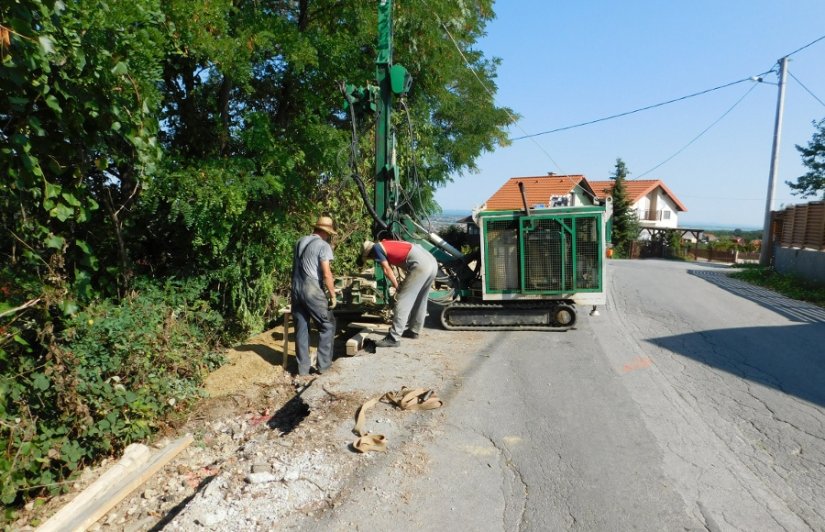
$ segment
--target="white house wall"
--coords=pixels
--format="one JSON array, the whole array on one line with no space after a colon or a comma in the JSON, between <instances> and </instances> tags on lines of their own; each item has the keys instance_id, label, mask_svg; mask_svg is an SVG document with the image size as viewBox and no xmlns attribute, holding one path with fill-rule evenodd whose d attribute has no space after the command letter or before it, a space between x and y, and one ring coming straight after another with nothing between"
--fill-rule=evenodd
<instances>
[{"instance_id":1,"label":"white house wall","mask_svg":"<svg viewBox=\"0 0 825 532\"><path fill-rule=\"evenodd\" d=\"M661 215L661 219L655 221L651 220L641 220L642 225L648 227L654 227L673 228L678 227L678 218L676 205L668 195L664 193L661 188L658 188L638 200L632 207L640 213L646 213L651 209L651 205L655 205L657 211L662 211Z\"/></svg>"},{"instance_id":2,"label":"white house wall","mask_svg":"<svg viewBox=\"0 0 825 532\"><path fill-rule=\"evenodd\" d=\"M571 206L586 206L593 205L593 202L590 196L584 193L582 188L577 186L572 193L572 202Z\"/></svg>"},{"instance_id":3,"label":"white house wall","mask_svg":"<svg viewBox=\"0 0 825 532\"><path fill-rule=\"evenodd\" d=\"M668 195L664 194L661 188L656 189L657 199L657 203L658 209L662 211L662 220L659 221L660 227L667 227L674 228L678 226L678 213L676 205ZM669 213L669 218L667 218L665 213Z\"/></svg>"}]
</instances>

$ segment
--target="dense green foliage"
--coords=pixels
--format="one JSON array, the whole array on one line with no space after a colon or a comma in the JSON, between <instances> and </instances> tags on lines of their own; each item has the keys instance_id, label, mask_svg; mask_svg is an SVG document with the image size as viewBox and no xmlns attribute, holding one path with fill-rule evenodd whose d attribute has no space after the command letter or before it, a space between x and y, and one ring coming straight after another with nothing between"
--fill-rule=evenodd
<instances>
[{"instance_id":1,"label":"dense green foliage","mask_svg":"<svg viewBox=\"0 0 825 532\"><path fill-rule=\"evenodd\" d=\"M670 253L677 256L682 254L682 240L681 235L675 232L671 232L668 236L667 243Z\"/></svg>"},{"instance_id":2,"label":"dense green foliage","mask_svg":"<svg viewBox=\"0 0 825 532\"><path fill-rule=\"evenodd\" d=\"M711 233L721 239L725 239L740 238L746 241L761 240L762 234L762 229L743 230L738 228L733 230L723 229L710 229L704 232L707 233Z\"/></svg>"},{"instance_id":3,"label":"dense green foliage","mask_svg":"<svg viewBox=\"0 0 825 532\"><path fill-rule=\"evenodd\" d=\"M468 234L464 227L458 224L451 224L438 231L438 235L454 248L460 250L468 246L469 242Z\"/></svg>"},{"instance_id":4,"label":"dense green foliage","mask_svg":"<svg viewBox=\"0 0 825 532\"><path fill-rule=\"evenodd\" d=\"M627 166L622 159L618 157L611 179L615 181L612 191L613 204L612 231L612 242L619 256L629 256L631 244L638 238L640 231L640 225L637 216L627 195L625 184L628 174Z\"/></svg>"},{"instance_id":5,"label":"dense green foliage","mask_svg":"<svg viewBox=\"0 0 825 532\"><path fill-rule=\"evenodd\" d=\"M781 274L770 268L753 266L755 267L744 267L741 271L732 273L730 276L756 285L765 287L797 300L806 301L825 308L825 286L811 282L799 277Z\"/></svg>"},{"instance_id":6,"label":"dense green foliage","mask_svg":"<svg viewBox=\"0 0 825 532\"><path fill-rule=\"evenodd\" d=\"M722 250L731 251L758 252L761 246L762 230L751 230L745 231L738 228L733 230L718 230L706 231L705 236L709 233L715 236L716 240L707 242L704 246Z\"/></svg>"},{"instance_id":7,"label":"dense green foliage","mask_svg":"<svg viewBox=\"0 0 825 532\"><path fill-rule=\"evenodd\" d=\"M115 244L120 236L120 216L137 189L142 176L151 171L159 153L154 136L157 122L152 112L161 98L153 83L160 73L163 43L162 17L155 2L115 3L107 10L91 9L83 3L39 0L17 0L0 9L0 20L8 25L9 45L3 48L0 74L1 172L4 181L0 194L2 225L5 229L0 236L0 247L15 273L25 273L87 301L92 295L91 283L119 282L127 271L110 272L100 266L123 265L123 247Z\"/></svg>"},{"instance_id":8,"label":"dense green foliage","mask_svg":"<svg viewBox=\"0 0 825 532\"><path fill-rule=\"evenodd\" d=\"M333 271L343 274L359 255L357 243L370 235L366 212L350 174L356 170L370 184L373 119L356 126L357 150L339 86L344 81L365 85L375 79L376 3L353 0L275 0L268 2L241 0L10 0L0 4L0 380L0 442L0 473L4 504L15 504L45 489L54 490L80 465L148 434L166 412L193 397L217 337L228 341L262 328L286 294L293 244L319 214L332 214L340 228ZM416 83L395 117L402 177L418 210L432 208L432 189L458 174L474 170L477 156L503 142L512 113L493 104L496 63L473 48L493 14L492 1L408 0L395 5L395 60L408 68Z\"/></svg>"},{"instance_id":9,"label":"dense green foliage","mask_svg":"<svg viewBox=\"0 0 825 532\"><path fill-rule=\"evenodd\" d=\"M801 154L803 164L809 169L806 174L797 178L797 182L786 182L795 194L800 194L803 198L811 196L820 196L820 199L825 199L825 119L813 124L816 130L807 146L795 146Z\"/></svg>"},{"instance_id":10,"label":"dense green foliage","mask_svg":"<svg viewBox=\"0 0 825 532\"><path fill-rule=\"evenodd\" d=\"M94 302L60 323L62 331L38 330L40 316L34 315L10 325L15 348L5 345L0 351L3 362L9 364L0 379L0 413L4 450L0 457L1 499L4 504L12 504L24 493L55 492L61 490L60 482L78 468L129 443L146 437L171 412L178 411L200 395L198 386L208 370L220 363L212 335L220 328L221 317L204 302L196 299L201 287L185 287L172 283L163 288L135 283L135 292L121 300ZM44 353L40 347L43 342L48 342L48 351Z\"/></svg>"}]
</instances>

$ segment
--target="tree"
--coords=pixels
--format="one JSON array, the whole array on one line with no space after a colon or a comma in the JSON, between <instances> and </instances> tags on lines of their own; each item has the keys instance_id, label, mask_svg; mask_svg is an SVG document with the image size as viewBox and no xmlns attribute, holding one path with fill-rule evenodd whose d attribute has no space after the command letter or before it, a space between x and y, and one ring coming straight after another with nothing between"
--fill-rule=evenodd
<instances>
[{"instance_id":1,"label":"tree","mask_svg":"<svg viewBox=\"0 0 825 532\"><path fill-rule=\"evenodd\" d=\"M123 232L124 222L159 154L155 139L160 98L156 83L166 50L166 29L158 0L111 1L101 0L17 0L0 4L0 254L0 501L6 504L22 501L24 495L60 490L69 475L103 448L107 451L147 431L145 424L130 436L107 421L106 436L90 433L98 420L123 412L138 424L152 415L147 402L135 406L109 402L105 389L108 377L119 374L93 363L85 368L86 354L75 342L81 312L101 297L116 295L126 285L129 270L128 241ZM119 342L126 354L103 354L116 367L126 360L164 372L147 361L150 350L129 342ZM139 378L130 398L150 391ZM118 337L117 327L107 328L104 338ZM139 337L141 341L163 329L158 327ZM162 312L151 317L161 326ZM101 445L84 443L95 438Z\"/></svg>"},{"instance_id":2,"label":"tree","mask_svg":"<svg viewBox=\"0 0 825 532\"><path fill-rule=\"evenodd\" d=\"M99 2L87 1L21 0L1 4L0 19L4 37L0 39L0 146L0 171L4 186L0 188L0 251L6 264L25 277L45 279L51 286L67 281L71 295L90 299L93 277L108 275L99 267L110 260L124 274L128 260L121 230L125 207L133 201L145 175L151 172L159 152L155 140L159 95L155 87L164 46L164 29L156 0L111 3L105 10Z\"/></svg>"},{"instance_id":3,"label":"tree","mask_svg":"<svg viewBox=\"0 0 825 532\"><path fill-rule=\"evenodd\" d=\"M682 235L675 231L669 231L667 238L667 244L669 251L671 257L675 257L682 256Z\"/></svg>"},{"instance_id":4,"label":"tree","mask_svg":"<svg viewBox=\"0 0 825 532\"><path fill-rule=\"evenodd\" d=\"M287 286L293 240L322 212L332 214L353 238L369 237L365 210L351 176L353 165L371 185L373 133L372 116L356 130L360 159L351 161L352 128L339 87L342 80L359 85L374 82L377 36L377 6L371 2L320 0L261 2L220 0L171 0L163 4L166 19L175 26L175 54L171 54L163 70L162 143L167 152L164 175L158 174L140 203L139 257L155 273L209 276L225 315L237 317L241 330L259 327L271 293ZM447 0L428 1L418 0L395 3L394 58L411 72L415 86L394 115L398 132L398 155L402 180L417 209L430 207L433 188L450 180L451 176L473 170L480 154L506 141L505 126L513 120L511 111L496 106L488 90L494 90L497 63L473 48L493 14L490 0L465 5ZM346 246L338 256L348 259L352 246ZM336 260L339 272L348 262Z\"/></svg>"},{"instance_id":5,"label":"tree","mask_svg":"<svg viewBox=\"0 0 825 532\"><path fill-rule=\"evenodd\" d=\"M369 84L375 76L377 9L375 3L358 1L140 0L119 3L111 0L20 0L0 6L0 176L0 249L9 285L27 286L19 276L61 285L60 303L82 304L98 296L123 295L135 276L206 279L215 304L242 333L261 326L272 294L288 285L291 243L322 212L334 213L355 241L366 236L370 225L351 175L354 166L371 177L372 124L369 120L359 128L354 142L339 83ZM409 0L395 4L395 59L409 69L416 83L396 116L402 179L419 209L432 207L432 189L462 172L473 171L480 154L506 142L506 128L515 115L493 103L497 63L474 48L493 12L491 0L468 4L442 0ZM360 145L362 157L349 161L352 143ZM354 260L358 250L345 248L338 256ZM16 299L37 298L36 287Z\"/></svg>"},{"instance_id":6,"label":"tree","mask_svg":"<svg viewBox=\"0 0 825 532\"><path fill-rule=\"evenodd\" d=\"M95 459L96 441L110 450L148 433L153 418L172 406L142 378L166 383L198 369L180 354L183 349L203 349L203 336L192 333L180 347L170 343L170 330L192 318L232 339L263 327L274 294L288 287L292 245L321 212L336 216L342 245L336 249L335 273L346 273L370 227L351 173L372 176L373 123L368 120L353 135L339 83L369 84L375 78L377 3L357 0L15 0L0 3L0 388L0 502L21 502L21 494L59 488L80 463ZM432 188L472 169L481 153L503 143L514 113L493 103L497 62L474 48L493 14L492 1L406 0L395 5L395 60L410 69L415 87L395 113L402 178L419 208L431 204ZM99 415L116 415L98 393L117 401L119 420L137 431L122 431ZM160 362L162 350L178 361Z\"/></svg>"},{"instance_id":7,"label":"tree","mask_svg":"<svg viewBox=\"0 0 825 532\"><path fill-rule=\"evenodd\" d=\"M621 158L617 158L614 173L610 176L615 182L612 190L613 206L612 242L620 254L625 256L629 255L632 242L637 239L640 231L640 225L636 214L627 196L625 181L629 173L625 163Z\"/></svg>"},{"instance_id":8,"label":"tree","mask_svg":"<svg viewBox=\"0 0 825 532\"><path fill-rule=\"evenodd\" d=\"M805 175L798 177L796 182L785 182L794 192L804 198L821 194L825 200L825 119L813 123L816 130L807 146L795 146L801 154L803 163L809 170Z\"/></svg>"}]
</instances>

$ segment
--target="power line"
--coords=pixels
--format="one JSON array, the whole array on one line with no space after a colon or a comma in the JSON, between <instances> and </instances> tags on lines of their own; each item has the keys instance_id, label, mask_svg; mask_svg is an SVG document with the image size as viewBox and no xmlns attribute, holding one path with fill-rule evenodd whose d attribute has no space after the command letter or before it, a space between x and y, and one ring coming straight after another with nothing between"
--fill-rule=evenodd
<instances>
[{"instance_id":1,"label":"power line","mask_svg":"<svg viewBox=\"0 0 825 532\"><path fill-rule=\"evenodd\" d=\"M783 57L789 57L811 46L824 39L825 39L825 35L822 36L807 44L797 49L790 53Z\"/></svg>"},{"instance_id":2,"label":"power line","mask_svg":"<svg viewBox=\"0 0 825 532\"><path fill-rule=\"evenodd\" d=\"M522 136L512 138L513 141L559 132L626 116L666 105L709 93L718 90L747 81L759 80L767 74L775 71L775 67L769 70L756 76L749 77L681 97L629 111L585 122L575 124L533 134L526 134ZM784 57L789 57L802 51L825 39L824 35L807 44L789 53ZM821 103L825 104L811 92L800 82L805 89Z\"/></svg>"},{"instance_id":3,"label":"power line","mask_svg":"<svg viewBox=\"0 0 825 532\"><path fill-rule=\"evenodd\" d=\"M764 76L776 70L776 66L758 75L745 78L687 95L625 112L537 133L529 134L524 129L516 118L507 108L503 108L513 123L524 135L511 138L511 141L531 139L534 143L562 173L564 173L559 165L543 147L535 141L535 137L559 132L607 121L660 107L706 94L748 81L761 81ZM728 109L728 110L679 150L659 164L633 179L639 179L665 164L677 156L705 134L726 116L745 99L756 86L754 85ZM439 18L439 22L461 56L466 66L489 95L495 102L495 95L487 86L474 69L461 48L446 26ZM786 58L798 53L825 39L824 35L785 55ZM825 103L820 99L790 72L791 77L824 107Z\"/></svg>"},{"instance_id":4,"label":"power line","mask_svg":"<svg viewBox=\"0 0 825 532\"><path fill-rule=\"evenodd\" d=\"M481 85L490 96L495 103L495 95L487 86L477 73L463 52L461 48L443 22L439 20L440 24L452 42L464 61L466 67L470 70ZM557 162L552 157L541 145L534 141L537 147L543 152L560 172L565 173ZM528 136L527 132L519 125L519 121L506 107L503 108L515 126L525 134L525 136Z\"/></svg>"},{"instance_id":5,"label":"power line","mask_svg":"<svg viewBox=\"0 0 825 532\"><path fill-rule=\"evenodd\" d=\"M824 102L818 97L795 76L792 72L788 71L788 74L806 91L815 99L821 104L825 107L825 102Z\"/></svg>"},{"instance_id":6,"label":"power line","mask_svg":"<svg viewBox=\"0 0 825 532\"><path fill-rule=\"evenodd\" d=\"M638 179L652 172L665 164L677 156L695 142L724 118L748 96L758 85L754 84L728 109L724 113L697 135L685 145L669 157L660 163L636 177L634 179Z\"/></svg>"},{"instance_id":7,"label":"power line","mask_svg":"<svg viewBox=\"0 0 825 532\"><path fill-rule=\"evenodd\" d=\"M752 76L698 92L677 98L625 112L593 120L528 135L512 138L513 141L559 132L597 123L617 118L660 107L673 103L681 101L735 85L741 83L748 81L753 81L773 71L769 70L756 76Z\"/></svg>"}]
</instances>

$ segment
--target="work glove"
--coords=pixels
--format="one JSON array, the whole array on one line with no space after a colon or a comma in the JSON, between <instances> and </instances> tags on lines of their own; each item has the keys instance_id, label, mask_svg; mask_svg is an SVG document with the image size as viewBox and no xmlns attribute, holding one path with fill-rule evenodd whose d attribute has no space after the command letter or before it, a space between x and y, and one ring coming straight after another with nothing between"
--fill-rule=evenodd
<instances>
[{"instance_id":1,"label":"work glove","mask_svg":"<svg viewBox=\"0 0 825 532\"><path fill-rule=\"evenodd\" d=\"M330 310L334 309L337 305L337 298L334 296L333 295L330 299L329 304L329 308Z\"/></svg>"}]
</instances>

